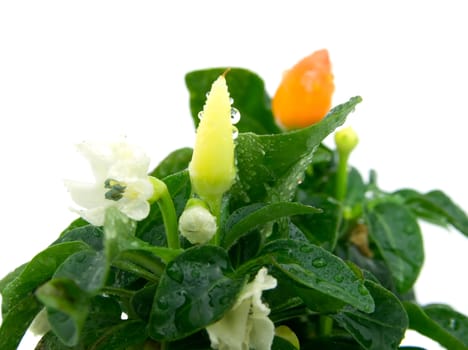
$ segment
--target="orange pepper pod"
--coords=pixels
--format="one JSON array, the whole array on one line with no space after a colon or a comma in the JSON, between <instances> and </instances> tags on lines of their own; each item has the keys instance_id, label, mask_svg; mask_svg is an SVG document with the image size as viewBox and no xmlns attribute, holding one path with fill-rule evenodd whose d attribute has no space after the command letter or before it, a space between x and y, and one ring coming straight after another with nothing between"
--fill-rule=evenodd
<instances>
[{"instance_id":1,"label":"orange pepper pod","mask_svg":"<svg viewBox=\"0 0 468 350\"><path fill-rule=\"evenodd\" d=\"M302 128L316 123L323 119L330 109L332 102L332 96L335 89L328 52L325 48L311 54L300 61L284 74L283 78L272 100L272 111L278 124L284 128L291 129Z\"/></svg>"}]
</instances>

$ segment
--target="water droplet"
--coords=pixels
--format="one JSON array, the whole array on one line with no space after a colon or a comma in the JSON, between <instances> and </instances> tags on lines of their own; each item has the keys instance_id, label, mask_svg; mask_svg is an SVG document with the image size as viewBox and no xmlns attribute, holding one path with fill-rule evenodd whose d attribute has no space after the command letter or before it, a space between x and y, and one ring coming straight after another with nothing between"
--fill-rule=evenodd
<instances>
[{"instance_id":1,"label":"water droplet","mask_svg":"<svg viewBox=\"0 0 468 350\"><path fill-rule=\"evenodd\" d=\"M196 280L196 279L200 278L201 274L201 271L198 269L192 269L192 270L190 274L192 278Z\"/></svg>"},{"instance_id":2,"label":"water droplet","mask_svg":"<svg viewBox=\"0 0 468 350\"><path fill-rule=\"evenodd\" d=\"M184 279L184 273L177 263L173 263L173 264L168 265L166 270L167 276L179 283L182 283Z\"/></svg>"},{"instance_id":3,"label":"water droplet","mask_svg":"<svg viewBox=\"0 0 468 350\"><path fill-rule=\"evenodd\" d=\"M449 328L453 330L458 330L459 326L459 324L457 320L458 319L452 318L449 321Z\"/></svg>"},{"instance_id":4,"label":"water droplet","mask_svg":"<svg viewBox=\"0 0 468 350\"><path fill-rule=\"evenodd\" d=\"M344 281L344 276L340 274L338 274L334 276L334 280L339 283L340 283Z\"/></svg>"},{"instance_id":5,"label":"water droplet","mask_svg":"<svg viewBox=\"0 0 468 350\"><path fill-rule=\"evenodd\" d=\"M205 95L206 99L207 98L210 96L210 92L208 91Z\"/></svg>"},{"instance_id":6,"label":"water droplet","mask_svg":"<svg viewBox=\"0 0 468 350\"><path fill-rule=\"evenodd\" d=\"M161 297L161 298L157 300L157 305L160 310L167 310L169 306L169 304L166 297Z\"/></svg>"},{"instance_id":7,"label":"water droplet","mask_svg":"<svg viewBox=\"0 0 468 350\"><path fill-rule=\"evenodd\" d=\"M124 312L122 312L120 317L122 321L123 320L127 320L128 319L128 315Z\"/></svg>"},{"instance_id":8,"label":"water droplet","mask_svg":"<svg viewBox=\"0 0 468 350\"><path fill-rule=\"evenodd\" d=\"M311 253L313 250L313 248L307 245L302 246L300 247L300 251L304 253Z\"/></svg>"},{"instance_id":9,"label":"water droplet","mask_svg":"<svg viewBox=\"0 0 468 350\"><path fill-rule=\"evenodd\" d=\"M203 113L204 115L203 111L200 111L198 114L198 118L201 120L203 117Z\"/></svg>"},{"instance_id":10,"label":"water droplet","mask_svg":"<svg viewBox=\"0 0 468 350\"><path fill-rule=\"evenodd\" d=\"M327 263L324 258L320 257L319 258L315 258L312 262L312 265L317 268L321 268L326 266L327 264Z\"/></svg>"},{"instance_id":11,"label":"water droplet","mask_svg":"<svg viewBox=\"0 0 468 350\"><path fill-rule=\"evenodd\" d=\"M231 107L231 123L234 124L238 123L240 121L241 115L238 109Z\"/></svg>"},{"instance_id":12,"label":"water droplet","mask_svg":"<svg viewBox=\"0 0 468 350\"><path fill-rule=\"evenodd\" d=\"M234 100L231 96L229 99L230 104L232 105L234 101Z\"/></svg>"},{"instance_id":13,"label":"water droplet","mask_svg":"<svg viewBox=\"0 0 468 350\"><path fill-rule=\"evenodd\" d=\"M361 283L358 287L358 292L362 295L364 296L369 294L369 292L366 287L362 284Z\"/></svg>"},{"instance_id":14,"label":"water droplet","mask_svg":"<svg viewBox=\"0 0 468 350\"><path fill-rule=\"evenodd\" d=\"M235 140L238 136L239 132L237 128L233 126L232 133L233 140L234 138Z\"/></svg>"}]
</instances>

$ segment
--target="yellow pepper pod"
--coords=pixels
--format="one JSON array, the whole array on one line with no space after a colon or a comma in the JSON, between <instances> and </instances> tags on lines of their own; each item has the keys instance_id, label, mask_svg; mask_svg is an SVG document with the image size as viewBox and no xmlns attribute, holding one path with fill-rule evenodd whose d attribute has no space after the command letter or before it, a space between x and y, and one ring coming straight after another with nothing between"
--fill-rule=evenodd
<instances>
[{"instance_id":1,"label":"yellow pepper pod","mask_svg":"<svg viewBox=\"0 0 468 350\"><path fill-rule=\"evenodd\" d=\"M233 126L231 122L231 104L228 89L224 75L221 75L212 85L203 109L201 113L201 119L198 127L193 155L189 167L191 182L195 193L208 202L219 201L222 195L231 188L235 178L234 149L233 130Z\"/></svg>"}]
</instances>

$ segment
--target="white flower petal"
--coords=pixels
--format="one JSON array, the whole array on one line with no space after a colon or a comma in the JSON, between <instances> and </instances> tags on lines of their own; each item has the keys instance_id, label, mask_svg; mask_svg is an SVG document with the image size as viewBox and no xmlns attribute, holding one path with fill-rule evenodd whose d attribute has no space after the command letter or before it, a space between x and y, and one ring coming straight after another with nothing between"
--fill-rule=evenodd
<instances>
[{"instance_id":1,"label":"white flower petal","mask_svg":"<svg viewBox=\"0 0 468 350\"><path fill-rule=\"evenodd\" d=\"M74 202L80 206L87 209L100 206L107 205L105 197L105 189L103 185L96 184L92 184L70 180L66 180L65 184Z\"/></svg>"},{"instance_id":2,"label":"white flower petal","mask_svg":"<svg viewBox=\"0 0 468 350\"><path fill-rule=\"evenodd\" d=\"M134 199L136 200L125 200L120 203L118 202L117 206L121 212L125 214L130 218L138 221L143 219L147 217L150 210L150 206L147 200Z\"/></svg>"},{"instance_id":3,"label":"white flower petal","mask_svg":"<svg viewBox=\"0 0 468 350\"><path fill-rule=\"evenodd\" d=\"M249 320L251 324L251 328L249 336L249 346L256 350L270 350L273 342L274 334L274 325L272 321L266 316L262 316L258 317L252 315Z\"/></svg>"},{"instance_id":4,"label":"white flower petal","mask_svg":"<svg viewBox=\"0 0 468 350\"><path fill-rule=\"evenodd\" d=\"M277 283L276 279L269 275L267 268L262 268L258 272L254 280L245 286L233 308L225 314L221 320L206 328L210 338L211 345L214 349L225 350L247 350L251 349L260 350L270 350L274 336L274 324L268 317L270 310L267 305L263 304L261 300L261 295L263 290L271 289L276 287Z\"/></svg>"},{"instance_id":5,"label":"white flower petal","mask_svg":"<svg viewBox=\"0 0 468 350\"><path fill-rule=\"evenodd\" d=\"M246 300L226 313L222 319L214 324L209 326L206 328L210 339L212 348L222 350L244 350L243 344L247 333L247 329L250 306L250 302Z\"/></svg>"}]
</instances>

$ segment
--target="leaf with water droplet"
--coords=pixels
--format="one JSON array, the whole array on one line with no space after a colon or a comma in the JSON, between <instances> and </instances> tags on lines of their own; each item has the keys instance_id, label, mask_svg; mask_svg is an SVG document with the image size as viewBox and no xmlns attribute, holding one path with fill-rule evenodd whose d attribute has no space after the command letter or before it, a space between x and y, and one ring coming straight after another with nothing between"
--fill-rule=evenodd
<instances>
[{"instance_id":1,"label":"leaf with water droplet","mask_svg":"<svg viewBox=\"0 0 468 350\"><path fill-rule=\"evenodd\" d=\"M185 337L200 330L219 319L234 303L244 284L244 278L235 278L226 250L219 247L206 245L193 247L187 250L168 264L165 272L161 277L154 299L150 315L149 332L154 339L171 341Z\"/></svg>"},{"instance_id":2,"label":"leaf with water droplet","mask_svg":"<svg viewBox=\"0 0 468 350\"><path fill-rule=\"evenodd\" d=\"M434 340L446 348L456 350L464 350L468 348L468 317L448 306L443 304L431 304L423 307L411 302L403 302L409 317L410 323L410 328L415 330L424 335Z\"/></svg>"},{"instance_id":3,"label":"leaf with water droplet","mask_svg":"<svg viewBox=\"0 0 468 350\"><path fill-rule=\"evenodd\" d=\"M321 213L320 209L299 203L293 202L282 202L278 203L269 204L255 203L241 208L233 212L227 221L224 228L225 233L223 240L222 245L227 248L231 247L239 238L260 226L284 217L315 213Z\"/></svg>"},{"instance_id":4,"label":"leaf with water droplet","mask_svg":"<svg viewBox=\"0 0 468 350\"><path fill-rule=\"evenodd\" d=\"M374 308L374 301L369 292L363 293L366 289L361 278L340 258L320 247L305 242L281 239L268 243L259 255L271 259L276 271L281 274L275 276L291 287L298 296L302 298L306 305L313 310L328 312L339 310L346 304L352 305L365 312L372 312ZM340 276L337 281L336 276Z\"/></svg>"},{"instance_id":5,"label":"leaf with water droplet","mask_svg":"<svg viewBox=\"0 0 468 350\"><path fill-rule=\"evenodd\" d=\"M354 97L347 102L332 109L327 116L319 123L303 129L271 135L258 135L251 133L241 133L237 139L236 149L237 155L238 180L231 192L236 199L241 200L237 194L246 184L250 184L249 197L255 201L286 201L291 200L298 186L298 179L302 178L305 171L311 163L316 150L325 137L331 133L339 126L343 124L347 116L355 106L361 101L361 97Z\"/></svg>"},{"instance_id":6,"label":"leaf with water droplet","mask_svg":"<svg viewBox=\"0 0 468 350\"><path fill-rule=\"evenodd\" d=\"M371 295L375 302L375 310L371 313L364 313L349 305L331 317L338 322L340 326L346 329L359 343L364 349L371 350L393 350L397 348L403 338L408 325L408 318L404 309L401 303L396 296L376 282L366 281L364 289L360 289L363 295Z\"/></svg>"},{"instance_id":7,"label":"leaf with water droplet","mask_svg":"<svg viewBox=\"0 0 468 350\"><path fill-rule=\"evenodd\" d=\"M393 202L381 202L369 208L365 212L365 216L368 226L369 237L373 241L391 272L392 277L399 292L406 292L412 287L416 280L422 267L424 260L424 250L421 231L418 223L412 213L403 205L392 201Z\"/></svg>"}]
</instances>

